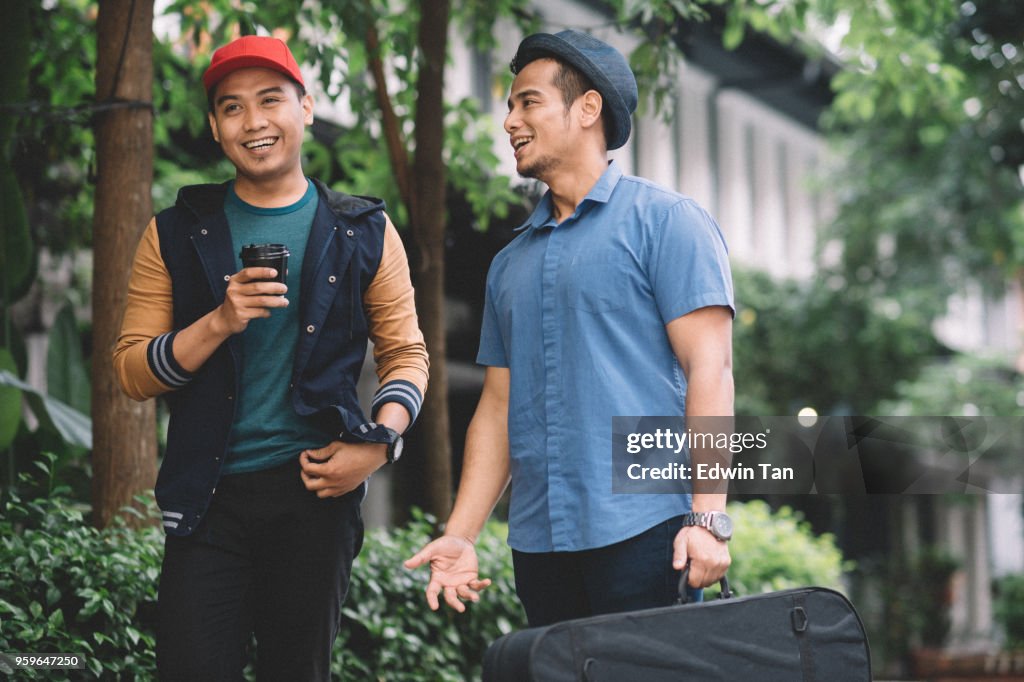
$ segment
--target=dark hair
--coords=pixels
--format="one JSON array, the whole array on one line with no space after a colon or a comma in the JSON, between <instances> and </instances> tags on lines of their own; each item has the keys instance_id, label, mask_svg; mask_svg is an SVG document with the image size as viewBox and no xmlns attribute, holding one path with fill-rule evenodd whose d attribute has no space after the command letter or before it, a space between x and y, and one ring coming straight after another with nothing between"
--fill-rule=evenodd
<instances>
[{"instance_id":1,"label":"dark hair","mask_svg":"<svg viewBox=\"0 0 1024 682\"><path fill-rule=\"evenodd\" d=\"M208 109L212 113L214 113L214 98L216 91L219 86L219 82L207 92ZM301 101L306 94L306 90L304 86L298 82L290 78L288 80L292 83L296 90L298 98Z\"/></svg>"},{"instance_id":2,"label":"dark hair","mask_svg":"<svg viewBox=\"0 0 1024 682\"><path fill-rule=\"evenodd\" d=\"M598 91L590 79L581 71L568 62L554 55L539 55L538 59L545 58L557 62L558 68L552 79L552 84L561 92L564 105L567 111L578 98L590 90ZM606 141L610 139L612 134L610 118L606 114L605 109L602 108L601 116L602 126ZM514 74L518 74L529 62L522 64L513 61L510 68Z\"/></svg>"}]
</instances>

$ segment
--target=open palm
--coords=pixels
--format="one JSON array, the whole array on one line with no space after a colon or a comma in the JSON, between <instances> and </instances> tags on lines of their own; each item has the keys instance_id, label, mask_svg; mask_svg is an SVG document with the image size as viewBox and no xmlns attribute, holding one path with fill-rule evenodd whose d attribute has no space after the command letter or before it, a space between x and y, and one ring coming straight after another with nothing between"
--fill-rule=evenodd
<instances>
[{"instance_id":1,"label":"open palm","mask_svg":"<svg viewBox=\"0 0 1024 682\"><path fill-rule=\"evenodd\" d=\"M429 563L431 568L431 578L426 589L426 597L431 610L439 609L439 595L443 592L445 600L449 606L458 612L466 611L462 600L479 601L479 591L492 584L489 579L480 580L478 574L478 561L474 545L465 538L445 535L429 543L419 552L404 563L405 567L412 569Z\"/></svg>"}]
</instances>

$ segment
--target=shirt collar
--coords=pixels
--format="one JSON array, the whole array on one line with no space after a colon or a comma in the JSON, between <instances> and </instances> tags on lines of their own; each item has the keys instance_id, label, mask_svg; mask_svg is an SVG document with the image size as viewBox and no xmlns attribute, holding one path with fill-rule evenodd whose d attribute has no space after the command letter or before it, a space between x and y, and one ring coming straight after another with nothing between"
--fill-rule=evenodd
<instances>
[{"instance_id":1,"label":"shirt collar","mask_svg":"<svg viewBox=\"0 0 1024 682\"><path fill-rule=\"evenodd\" d=\"M621 169L613 159L597 181L584 198L575 212L579 213L581 207L588 203L607 203L623 174ZM552 222L553 204L550 189L543 196L528 220L523 224L515 229L516 232L545 226Z\"/></svg>"}]
</instances>

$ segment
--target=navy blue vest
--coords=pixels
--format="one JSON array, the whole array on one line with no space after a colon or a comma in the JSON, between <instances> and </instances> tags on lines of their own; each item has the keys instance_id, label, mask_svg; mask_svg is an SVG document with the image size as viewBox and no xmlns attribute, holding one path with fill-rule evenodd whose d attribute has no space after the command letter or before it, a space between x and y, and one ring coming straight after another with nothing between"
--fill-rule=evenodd
<instances>
[{"instance_id":1,"label":"navy blue vest","mask_svg":"<svg viewBox=\"0 0 1024 682\"><path fill-rule=\"evenodd\" d=\"M315 418L339 436L351 434L367 421L357 399L356 386L365 355L369 328L362 304L363 294L376 274L382 255L386 222L382 200L336 193L314 179L320 198L302 265L300 312L301 331L292 365L291 402L297 413ZM167 447L156 485L156 497L165 519L174 519L178 525L166 529L171 534L188 535L195 529L207 508L219 477L234 417L238 382L237 342L233 337L221 346L182 388L164 394L170 409ZM184 329L217 307L224 299L228 278L236 272L231 236L223 209L227 184L182 187L175 206L156 215L161 255L172 281L174 329Z\"/></svg>"}]
</instances>

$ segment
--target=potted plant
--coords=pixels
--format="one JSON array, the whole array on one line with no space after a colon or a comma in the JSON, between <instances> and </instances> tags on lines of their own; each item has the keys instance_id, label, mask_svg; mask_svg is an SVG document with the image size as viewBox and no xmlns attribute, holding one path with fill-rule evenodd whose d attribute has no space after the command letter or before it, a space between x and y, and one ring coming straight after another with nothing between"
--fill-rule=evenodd
<instances>
[{"instance_id":1,"label":"potted plant","mask_svg":"<svg viewBox=\"0 0 1024 682\"><path fill-rule=\"evenodd\" d=\"M1005 635L1005 648L1010 649L1024 649L1024 574L1017 573L1005 576L996 581L994 587L994 614L996 620L1002 628Z\"/></svg>"},{"instance_id":2,"label":"potted plant","mask_svg":"<svg viewBox=\"0 0 1024 682\"><path fill-rule=\"evenodd\" d=\"M906 579L907 601L907 613L914 646L910 652L912 673L916 676L927 677L939 674L951 664L951 659L943 653L942 648L951 630L951 609L953 598L953 578L961 563L944 549L936 546L928 546L911 559Z\"/></svg>"}]
</instances>

